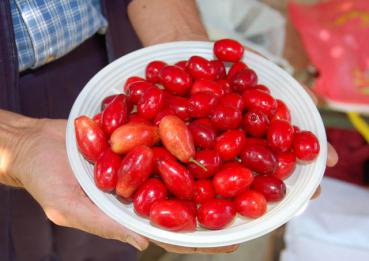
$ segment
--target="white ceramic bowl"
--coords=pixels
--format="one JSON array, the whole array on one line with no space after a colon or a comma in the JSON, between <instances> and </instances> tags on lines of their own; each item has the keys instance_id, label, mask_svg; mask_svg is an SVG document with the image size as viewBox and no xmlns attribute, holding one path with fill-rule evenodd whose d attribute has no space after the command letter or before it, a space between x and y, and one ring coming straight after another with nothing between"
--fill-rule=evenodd
<instances>
[{"instance_id":1,"label":"white ceramic bowl","mask_svg":"<svg viewBox=\"0 0 369 261\"><path fill-rule=\"evenodd\" d=\"M131 53L120 58L107 66L95 75L87 84L79 95L73 106L68 120L66 140L67 151L71 167L81 186L93 202L109 216L122 225L142 235L155 240L176 245L192 247L211 247L222 246L244 242L261 236L279 227L295 216L308 202L321 180L325 169L327 154L327 147L325 130L320 115L311 99L299 83L283 70L269 61L251 52L245 52L244 62L256 72L259 78L259 82L268 86L275 97L283 100L291 110L293 124L297 125L302 129L311 131L318 137L321 148L319 156L313 163L306 165L298 165L293 175L286 180L287 190L286 197L280 202L268 205L267 213L263 216L254 220L243 218L238 216L232 224L225 229L214 231L200 229L191 233L178 233L166 231L150 225L149 220L140 217L135 214L132 205L125 205L120 202L111 194L102 192L95 186L93 178L93 166L87 162L79 152L76 143L73 122L75 118L84 114L92 117L98 112L102 99L109 95L121 92L124 83L127 78L134 75L143 76L146 64L153 60L162 60L170 64L188 58L193 55L199 55L209 59L213 58L212 48L213 44L209 42L174 42L148 47Z\"/></svg>"}]
</instances>

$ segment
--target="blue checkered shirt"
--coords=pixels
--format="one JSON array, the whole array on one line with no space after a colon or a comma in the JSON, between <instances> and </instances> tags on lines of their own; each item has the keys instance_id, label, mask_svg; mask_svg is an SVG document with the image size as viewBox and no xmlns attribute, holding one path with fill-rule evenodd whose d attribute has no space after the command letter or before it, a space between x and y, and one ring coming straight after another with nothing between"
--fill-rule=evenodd
<instances>
[{"instance_id":1,"label":"blue checkered shirt","mask_svg":"<svg viewBox=\"0 0 369 261\"><path fill-rule=\"evenodd\" d=\"M29 68L36 68L40 66L64 55L90 37L98 31L103 32L107 25L107 21L102 14L99 0L10 0L12 16L19 62L19 70L22 71Z\"/></svg>"}]
</instances>

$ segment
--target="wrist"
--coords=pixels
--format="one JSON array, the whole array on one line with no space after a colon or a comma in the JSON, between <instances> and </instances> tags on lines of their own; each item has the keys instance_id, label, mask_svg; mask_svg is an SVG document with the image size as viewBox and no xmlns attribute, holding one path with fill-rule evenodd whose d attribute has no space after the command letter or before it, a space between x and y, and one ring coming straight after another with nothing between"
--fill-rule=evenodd
<instances>
[{"instance_id":1,"label":"wrist","mask_svg":"<svg viewBox=\"0 0 369 261\"><path fill-rule=\"evenodd\" d=\"M22 178L23 173L22 169L25 161L29 160L31 156L29 152L35 139L41 128L41 124L42 120L34 119L17 114L0 110L0 183L11 186L18 187L23 187Z\"/></svg>"}]
</instances>

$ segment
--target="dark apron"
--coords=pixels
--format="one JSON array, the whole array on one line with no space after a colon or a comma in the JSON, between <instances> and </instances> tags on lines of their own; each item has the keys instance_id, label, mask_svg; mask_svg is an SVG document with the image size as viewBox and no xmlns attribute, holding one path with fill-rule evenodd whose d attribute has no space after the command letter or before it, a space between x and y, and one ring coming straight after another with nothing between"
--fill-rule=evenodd
<instances>
[{"instance_id":1,"label":"dark apron","mask_svg":"<svg viewBox=\"0 0 369 261\"><path fill-rule=\"evenodd\" d=\"M75 99L83 87L94 74L110 62L124 54L142 47L130 24L127 16L126 9L129 1L119 0L110 0L102 1L103 11L109 23L109 27L106 37L96 34L73 51L62 58L35 70L29 70L20 74L18 72L17 55L9 4L9 0L0 0L0 107L33 117L62 118L67 118L70 110ZM29 261L38 260L69 260L73 261L86 260L136 260L136 252L132 247L117 241L104 239L73 229L56 226L47 219L43 211L27 192L0 185L0 261L23 260Z\"/></svg>"}]
</instances>

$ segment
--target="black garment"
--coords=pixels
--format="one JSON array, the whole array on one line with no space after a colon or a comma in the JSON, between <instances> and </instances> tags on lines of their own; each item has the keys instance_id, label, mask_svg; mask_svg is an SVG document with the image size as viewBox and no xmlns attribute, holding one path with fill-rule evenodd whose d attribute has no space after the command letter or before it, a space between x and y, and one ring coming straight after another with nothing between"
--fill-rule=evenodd
<instances>
[{"instance_id":1,"label":"black garment","mask_svg":"<svg viewBox=\"0 0 369 261\"><path fill-rule=\"evenodd\" d=\"M73 51L65 56L51 63L34 70L29 70L20 74L18 70L17 55L9 4L9 0L0 0L0 107L9 110L33 117L67 118L72 105L79 92L91 77L108 63L126 53L142 47L129 22L126 11L129 1L121 0L102 0L103 11L109 23L107 36L95 35ZM0 185L0 261L15 260L64 260L72 261L87 260L135 260L136 252L132 247L113 240L107 240L76 230L57 226L48 221L43 211L27 192Z\"/></svg>"}]
</instances>

